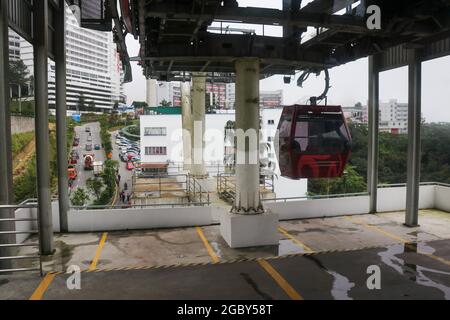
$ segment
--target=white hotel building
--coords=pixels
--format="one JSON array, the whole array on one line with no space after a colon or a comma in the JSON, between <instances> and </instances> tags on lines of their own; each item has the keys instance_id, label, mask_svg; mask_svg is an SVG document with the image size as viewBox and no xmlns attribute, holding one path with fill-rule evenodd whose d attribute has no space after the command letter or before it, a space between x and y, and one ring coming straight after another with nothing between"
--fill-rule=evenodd
<instances>
[{"instance_id":1,"label":"white hotel building","mask_svg":"<svg viewBox=\"0 0 450 320\"><path fill-rule=\"evenodd\" d=\"M182 171L183 152L181 114L168 114L166 115L141 115L140 120L141 144L141 163L143 168L148 167L156 169L160 172L175 173ZM281 113L283 108L263 108L261 112L261 134L260 145L267 144L271 147L261 151L261 158L273 163L272 168L275 175L274 185L277 197L302 197L307 195L307 179L291 180L280 176L280 172L274 146L274 139ZM227 122L236 120L234 110L229 110L214 114L205 114L205 131L204 138L205 142L204 157L206 169L212 175L216 175L218 171L218 166L224 166L225 151L226 147L231 147L225 138L225 129Z\"/></svg>"},{"instance_id":2,"label":"white hotel building","mask_svg":"<svg viewBox=\"0 0 450 320\"><path fill-rule=\"evenodd\" d=\"M67 104L68 114L76 110L81 94L87 107L90 102L94 102L96 108L103 109L103 111L111 110L116 102L125 102L125 97L122 84L123 77L121 64L111 32L103 32L85 29L80 27L75 17L69 7L66 7L66 44L67 66ZM20 56L28 68L30 75L34 74L33 65L33 50L31 45L22 39L20 49ZM55 65L53 61L49 61L49 107L54 110L55 100Z\"/></svg>"}]
</instances>

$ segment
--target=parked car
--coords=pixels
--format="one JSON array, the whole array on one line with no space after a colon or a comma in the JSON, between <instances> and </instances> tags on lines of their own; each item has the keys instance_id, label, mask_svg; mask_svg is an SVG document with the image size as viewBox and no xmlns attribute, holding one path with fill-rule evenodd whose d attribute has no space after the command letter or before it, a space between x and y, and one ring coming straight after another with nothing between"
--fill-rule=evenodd
<instances>
[{"instance_id":1,"label":"parked car","mask_svg":"<svg viewBox=\"0 0 450 320\"><path fill-rule=\"evenodd\" d=\"M126 165L126 169L131 171L132 170L134 169L134 166L132 162L130 161L128 161Z\"/></svg>"},{"instance_id":2,"label":"parked car","mask_svg":"<svg viewBox=\"0 0 450 320\"><path fill-rule=\"evenodd\" d=\"M85 149L87 151L92 151L92 144L86 144Z\"/></svg>"},{"instance_id":3,"label":"parked car","mask_svg":"<svg viewBox=\"0 0 450 320\"><path fill-rule=\"evenodd\" d=\"M88 136L87 139L88 142L92 142L92 137L90 136Z\"/></svg>"},{"instance_id":4,"label":"parked car","mask_svg":"<svg viewBox=\"0 0 450 320\"><path fill-rule=\"evenodd\" d=\"M138 155L135 155L137 154L132 153L128 153L127 156L129 161Z\"/></svg>"},{"instance_id":5,"label":"parked car","mask_svg":"<svg viewBox=\"0 0 450 320\"><path fill-rule=\"evenodd\" d=\"M85 132L91 132L91 131L90 127L85 127Z\"/></svg>"},{"instance_id":6,"label":"parked car","mask_svg":"<svg viewBox=\"0 0 450 320\"><path fill-rule=\"evenodd\" d=\"M95 144L94 147L95 150L100 150L101 148L102 147L98 144Z\"/></svg>"},{"instance_id":7,"label":"parked car","mask_svg":"<svg viewBox=\"0 0 450 320\"><path fill-rule=\"evenodd\" d=\"M73 141L73 146L78 146L79 145L80 139L77 137L75 137Z\"/></svg>"}]
</instances>

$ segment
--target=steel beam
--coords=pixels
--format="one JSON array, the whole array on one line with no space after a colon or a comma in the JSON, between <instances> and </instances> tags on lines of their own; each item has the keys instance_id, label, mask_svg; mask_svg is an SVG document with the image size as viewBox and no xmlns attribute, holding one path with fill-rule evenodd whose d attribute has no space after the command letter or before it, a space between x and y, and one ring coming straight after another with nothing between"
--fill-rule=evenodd
<instances>
[{"instance_id":1,"label":"steel beam","mask_svg":"<svg viewBox=\"0 0 450 320\"><path fill-rule=\"evenodd\" d=\"M49 157L49 139L48 116L48 13L48 0L43 0L34 2L34 17L33 21L34 39L34 69L35 91L35 111L36 115L35 122L36 146L37 185L40 250L41 254L48 255L53 253L53 235L50 178Z\"/></svg>"},{"instance_id":2,"label":"steel beam","mask_svg":"<svg viewBox=\"0 0 450 320\"><path fill-rule=\"evenodd\" d=\"M408 88L409 92L408 105L408 149L407 172L407 185L406 206L405 225L412 227L418 226L419 198L420 175L421 153L421 85L422 75L420 51L412 48L409 52L409 83Z\"/></svg>"},{"instance_id":3,"label":"steel beam","mask_svg":"<svg viewBox=\"0 0 450 320\"><path fill-rule=\"evenodd\" d=\"M0 64L0 205L5 205L12 204L13 200L12 175L11 142L10 96L8 70L9 60L8 19L8 5L7 1L1 1L0 6L0 55L1 59ZM14 218L14 211L10 209L0 209L0 219ZM11 222L0 222L0 231L13 231L16 225ZM15 235L0 235L0 243L6 244L15 243ZM11 269L11 261L7 260L0 260L0 269ZM11 256L10 248L0 248L0 256Z\"/></svg>"},{"instance_id":4,"label":"steel beam","mask_svg":"<svg viewBox=\"0 0 450 320\"><path fill-rule=\"evenodd\" d=\"M59 7L56 13L55 22L57 31L55 34L55 66L56 116L57 151L58 181L59 208L60 228L60 232L68 232L68 217L69 203L68 180L67 171L68 167L67 162L67 133L66 118L67 114L66 97L66 69L65 26L65 0L59 0Z\"/></svg>"},{"instance_id":5,"label":"steel beam","mask_svg":"<svg viewBox=\"0 0 450 320\"><path fill-rule=\"evenodd\" d=\"M367 29L364 18L347 15L334 15L330 13L316 12L304 12L304 9L299 11L286 14L288 7L285 11L276 9L249 7L240 7L236 8L220 7L216 8L212 7L199 9L200 10L192 12L192 6L188 4L187 5L166 3L154 3L146 7L146 17L150 18L155 17L163 19L167 19L192 21L192 19L199 21L208 21L212 18L216 21L222 21L262 25L282 25L288 27L305 27L340 28L345 31L360 33L375 33Z\"/></svg>"},{"instance_id":6,"label":"steel beam","mask_svg":"<svg viewBox=\"0 0 450 320\"><path fill-rule=\"evenodd\" d=\"M369 213L377 213L377 198L378 176L378 160L379 154L378 150L379 146L379 140L378 136L379 132L379 76L377 58L373 56L369 56L369 83L368 118L369 122L368 127L368 162L367 171L368 175L367 180L368 190L370 199L369 208Z\"/></svg>"}]
</instances>

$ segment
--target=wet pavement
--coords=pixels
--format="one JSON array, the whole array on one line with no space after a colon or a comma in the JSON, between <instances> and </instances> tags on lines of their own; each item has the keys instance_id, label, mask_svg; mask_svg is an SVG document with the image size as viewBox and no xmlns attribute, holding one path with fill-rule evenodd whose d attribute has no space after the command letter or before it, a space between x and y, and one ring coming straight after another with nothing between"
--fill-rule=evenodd
<instances>
[{"instance_id":1,"label":"wet pavement","mask_svg":"<svg viewBox=\"0 0 450 320\"><path fill-rule=\"evenodd\" d=\"M220 235L219 226L97 233L55 235L56 254L44 260L44 270L58 272L41 298L48 299L295 299L450 299L450 214L433 210L423 210L420 214L421 227L407 228L402 223L403 212L320 219L309 219L280 222L280 240L278 246L232 249L228 247ZM0 276L0 299L24 299L32 294L42 279L38 275L24 274L12 276ZM77 265L81 270L82 290L68 290L66 284L68 275L64 273L70 265ZM379 271L381 289L369 289L374 280L371 276Z\"/></svg>"}]
</instances>

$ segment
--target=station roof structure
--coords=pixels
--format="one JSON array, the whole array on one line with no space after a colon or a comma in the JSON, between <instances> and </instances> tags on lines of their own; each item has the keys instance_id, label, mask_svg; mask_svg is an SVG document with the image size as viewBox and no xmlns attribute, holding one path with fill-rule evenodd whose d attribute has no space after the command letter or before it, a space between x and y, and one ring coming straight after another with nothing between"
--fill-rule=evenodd
<instances>
[{"instance_id":1,"label":"station roof structure","mask_svg":"<svg viewBox=\"0 0 450 320\"><path fill-rule=\"evenodd\" d=\"M166 80L181 72L199 72L230 73L234 72L234 60L240 57L259 57L261 62L261 73L264 77L276 74L290 75L297 70L319 71L326 68L330 68L371 55L379 54L400 46L400 52L406 48L424 48L445 40L438 48L439 53L434 51L429 53L433 58L450 50L450 0L360 0L315 0L303 6L301 0L282 0L282 9L276 9L249 7L238 7L239 1L229 0L126 0L122 3L122 15L127 32L140 41L141 48L138 60L146 77ZM282 36L277 37L242 31L228 34L216 26L221 22L226 24L237 23L271 26L277 26L282 29ZM372 13L366 9L372 5L377 5L381 10L381 29L370 30L367 26L367 20ZM317 35L306 41L301 39L312 29ZM390 58L389 63L397 65L403 62ZM397 52L392 54L403 55Z\"/></svg>"}]
</instances>

